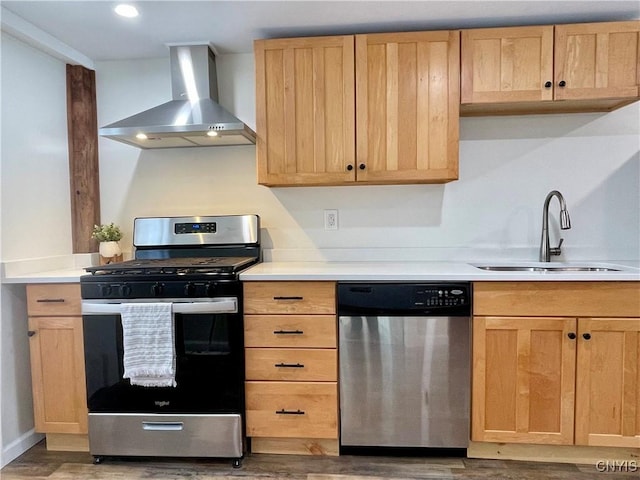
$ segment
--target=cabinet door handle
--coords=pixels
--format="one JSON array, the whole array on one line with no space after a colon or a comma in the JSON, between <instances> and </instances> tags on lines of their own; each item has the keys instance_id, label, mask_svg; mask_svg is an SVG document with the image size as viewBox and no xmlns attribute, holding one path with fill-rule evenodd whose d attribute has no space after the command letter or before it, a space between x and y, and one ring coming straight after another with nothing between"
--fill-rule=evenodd
<instances>
[{"instance_id":1,"label":"cabinet door handle","mask_svg":"<svg viewBox=\"0 0 640 480\"><path fill-rule=\"evenodd\" d=\"M551 81L547 81L546 83L545 81L544 87L546 88L550 88L552 87L552 83Z\"/></svg>"},{"instance_id":2,"label":"cabinet door handle","mask_svg":"<svg viewBox=\"0 0 640 480\"><path fill-rule=\"evenodd\" d=\"M277 330L272 332L277 335L287 334L291 334L300 335L304 333L303 331L299 330Z\"/></svg>"},{"instance_id":3,"label":"cabinet door handle","mask_svg":"<svg viewBox=\"0 0 640 480\"><path fill-rule=\"evenodd\" d=\"M591 338L591 334L589 333L583 333L583 335L582 335L585 340L590 340Z\"/></svg>"},{"instance_id":4,"label":"cabinet door handle","mask_svg":"<svg viewBox=\"0 0 640 480\"><path fill-rule=\"evenodd\" d=\"M62 298L58 298L48 299L44 298L46 299L37 299L37 303L64 303L66 299Z\"/></svg>"},{"instance_id":5,"label":"cabinet door handle","mask_svg":"<svg viewBox=\"0 0 640 480\"><path fill-rule=\"evenodd\" d=\"M354 165L349 164L349 166L348 164L346 168L347 170L348 171L352 171L354 167L352 166Z\"/></svg>"},{"instance_id":6,"label":"cabinet door handle","mask_svg":"<svg viewBox=\"0 0 640 480\"><path fill-rule=\"evenodd\" d=\"M275 300L294 301L300 301L304 299L304 297L300 296L274 296L273 299Z\"/></svg>"},{"instance_id":7,"label":"cabinet door handle","mask_svg":"<svg viewBox=\"0 0 640 480\"><path fill-rule=\"evenodd\" d=\"M366 169L366 165L363 163L362 162L359 166L360 171L361 170L365 170Z\"/></svg>"},{"instance_id":8,"label":"cabinet door handle","mask_svg":"<svg viewBox=\"0 0 640 480\"><path fill-rule=\"evenodd\" d=\"M560 81L558 85L560 86L558 87L565 87L566 85L566 81L562 80L563 81Z\"/></svg>"},{"instance_id":9,"label":"cabinet door handle","mask_svg":"<svg viewBox=\"0 0 640 480\"><path fill-rule=\"evenodd\" d=\"M569 332L567 335L569 339L573 339L572 340L576 338L576 334L573 332Z\"/></svg>"},{"instance_id":10,"label":"cabinet door handle","mask_svg":"<svg viewBox=\"0 0 640 480\"><path fill-rule=\"evenodd\" d=\"M304 411L300 410L299 409L295 411L282 409L275 412L276 414L287 415L304 415L305 413Z\"/></svg>"},{"instance_id":11,"label":"cabinet door handle","mask_svg":"<svg viewBox=\"0 0 640 480\"><path fill-rule=\"evenodd\" d=\"M304 364L296 363L297 364L278 363L273 365L276 367L297 368L304 368Z\"/></svg>"},{"instance_id":12,"label":"cabinet door handle","mask_svg":"<svg viewBox=\"0 0 640 480\"><path fill-rule=\"evenodd\" d=\"M31 337L35 335L36 333L36 331L30 330L29 330L27 334L28 334L28 337Z\"/></svg>"}]
</instances>

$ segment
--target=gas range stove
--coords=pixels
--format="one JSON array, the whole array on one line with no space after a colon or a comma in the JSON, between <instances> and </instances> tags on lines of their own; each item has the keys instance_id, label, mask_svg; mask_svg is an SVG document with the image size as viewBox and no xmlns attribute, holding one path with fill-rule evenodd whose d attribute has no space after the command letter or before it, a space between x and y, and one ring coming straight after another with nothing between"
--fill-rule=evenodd
<instances>
[{"instance_id":1,"label":"gas range stove","mask_svg":"<svg viewBox=\"0 0 640 480\"><path fill-rule=\"evenodd\" d=\"M134 237L135 259L123 262L87 267L88 274L81 277L81 295L83 299L154 299L207 298L220 296L239 295L240 287L238 276L241 271L260 261L259 218L255 215L234 216L137 218L134 223Z\"/></svg>"}]
</instances>

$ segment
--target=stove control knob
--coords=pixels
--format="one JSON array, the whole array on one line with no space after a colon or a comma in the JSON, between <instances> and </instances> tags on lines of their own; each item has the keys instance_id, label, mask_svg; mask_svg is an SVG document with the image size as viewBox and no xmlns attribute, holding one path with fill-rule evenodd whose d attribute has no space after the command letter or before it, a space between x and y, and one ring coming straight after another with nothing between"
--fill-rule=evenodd
<instances>
[{"instance_id":1,"label":"stove control knob","mask_svg":"<svg viewBox=\"0 0 640 480\"><path fill-rule=\"evenodd\" d=\"M100 284L99 287L99 291L101 296L103 297L107 297L111 294L112 290L112 289L111 285L107 284Z\"/></svg>"},{"instance_id":2,"label":"stove control knob","mask_svg":"<svg viewBox=\"0 0 640 480\"><path fill-rule=\"evenodd\" d=\"M158 296L162 295L164 288L163 284L162 284L158 282L154 284L151 289L152 290L152 294L157 297Z\"/></svg>"},{"instance_id":3,"label":"stove control knob","mask_svg":"<svg viewBox=\"0 0 640 480\"><path fill-rule=\"evenodd\" d=\"M184 286L184 294L188 296L194 296L196 292L196 285L190 282Z\"/></svg>"},{"instance_id":4,"label":"stove control knob","mask_svg":"<svg viewBox=\"0 0 640 480\"><path fill-rule=\"evenodd\" d=\"M120 288L121 295L124 297L127 297L131 295L132 291L131 286L127 284L123 284Z\"/></svg>"},{"instance_id":5,"label":"stove control knob","mask_svg":"<svg viewBox=\"0 0 640 480\"><path fill-rule=\"evenodd\" d=\"M206 287L206 293L208 297L212 297L215 293L217 289L217 284L213 282L209 283L208 283Z\"/></svg>"}]
</instances>

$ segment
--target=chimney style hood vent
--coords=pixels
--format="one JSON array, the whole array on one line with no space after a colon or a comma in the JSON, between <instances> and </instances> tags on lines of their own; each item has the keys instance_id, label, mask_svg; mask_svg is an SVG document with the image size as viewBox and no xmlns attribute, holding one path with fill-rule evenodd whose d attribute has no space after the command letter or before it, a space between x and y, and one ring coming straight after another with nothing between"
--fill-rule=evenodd
<instances>
[{"instance_id":1,"label":"chimney style hood vent","mask_svg":"<svg viewBox=\"0 0 640 480\"><path fill-rule=\"evenodd\" d=\"M254 131L233 115L218 104L218 95L215 57L208 45L170 46L170 57L173 100L106 126L99 129L99 135L144 149L207 146L251 145L255 143L256 136Z\"/></svg>"}]
</instances>

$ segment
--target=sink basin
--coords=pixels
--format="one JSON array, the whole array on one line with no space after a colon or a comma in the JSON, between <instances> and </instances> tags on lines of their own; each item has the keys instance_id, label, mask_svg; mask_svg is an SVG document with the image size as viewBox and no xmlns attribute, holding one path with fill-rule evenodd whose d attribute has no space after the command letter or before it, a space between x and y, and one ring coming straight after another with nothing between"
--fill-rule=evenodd
<instances>
[{"instance_id":1,"label":"sink basin","mask_svg":"<svg viewBox=\"0 0 640 480\"><path fill-rule=\"evenodd\" d=\"M473 265L477 268L488 271L507 272L613 272L620 271L619 269L606 267L592 266L531 266L509 265Z\"/></svg>"}]
</instances>

